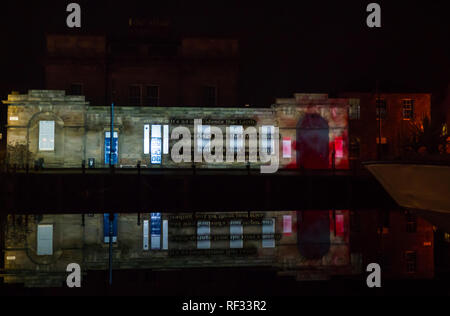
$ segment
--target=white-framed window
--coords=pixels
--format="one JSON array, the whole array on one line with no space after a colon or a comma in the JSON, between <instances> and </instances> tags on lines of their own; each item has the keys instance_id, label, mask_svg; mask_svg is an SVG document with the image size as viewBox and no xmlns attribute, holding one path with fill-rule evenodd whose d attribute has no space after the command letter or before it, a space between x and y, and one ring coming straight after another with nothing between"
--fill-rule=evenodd
<instances>
[{"instance_id":1,"label":"white-framed window","mask_svg":"<svg viewBox=\"0 0 450 316\"><path fill-rule=\"evenodd\" d=\"M403 119L406 120L410 120L414 118L414 100L410 99L405 99L403 100L402 101L402 109Z\"/></svg>"},{"instance_id":2,"label":"white-framed window","mask_svg":"<svg viewBox=\"0 0 450 316\"><path fill-rule=\"evenodd\" d=\"M275 235L274 237L275 231L275 221L274 217L269 219L264 219L262 223L262 247L265 248L275 248Z\"/></svg>"},{"instance_id":3,"label":"white-framed window","mask_svg":"<svg viewBox=\"0 0 450 316\"><path fill-rule=\"evenodd\" d=\"M230 221L230 248L243 248L243 226L240 220L234 220Z\"/></svg>"},{"instance_id":4,"label":"white-framed window","mask_svg":"<svg viewBox=\"0 0 450 316\"><path fill-rule=\"evenodd\" d=\"M210 222L208 221L198 221L197 224L197 248L200 249L208 249L211 247L210 234Z\"/></svg>"},{"instance_id":5,"label":"white-framed window","mask_svg":"<svg viewBox=\"0 0 450 316\"><path fill-rule=\"evenodd\" d=\"M274 150L274 126L269 125L265 125L261 127L262 137L262 150L269 155L273 154Z\"/></svg>"},{"instance_id":6,"label":"white-framed window","mask_svg":"<svg viewBox=\"0 0 450 316\"><path fill-rule=\"evenodd\" d=\"M349 109L349 119L352 120L359 120L360 118L360 105L359 100L357 101L350 102Z\"/></svg>"},{"instance_id":7,"label":"white-framed window","mask_svg":"<svg viewBox=\"0 0 450 316\"><path fill-rule=\"evenodd\" d=\"M155 147L154 148L157 153L158 143L162 141L162 154L169 154L169 125L162 125L163 131L163 137L161 137L161 125L156 124L151 126L150 124L144 124L144 142L143 146L144 150L144 154L150 154L151 138ZM161 140L153 140L153 138L158 138ZM156 154L155 161L159 160L158 159ZM152 131L152 135L150 138L150 131Z\"/></svg>"},{"instance_id":8,"label":"white-framed window","mask_svg":"<svg viewBox=\"0 0 450 316\"><path fill-rule=\"evenodd\" d=\"M53 121L40 121L39 124L39 150L42 151L54 151L55 141L55 122Z\"/></svg>"}]
</instances>

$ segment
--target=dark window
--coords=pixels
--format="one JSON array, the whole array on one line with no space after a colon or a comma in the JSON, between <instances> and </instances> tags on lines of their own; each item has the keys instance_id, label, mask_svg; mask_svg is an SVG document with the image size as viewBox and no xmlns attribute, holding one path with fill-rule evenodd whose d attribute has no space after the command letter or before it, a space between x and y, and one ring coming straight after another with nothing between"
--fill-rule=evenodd
<instances>
[{"instance_id":1,"label":"dark window","mask_svg":"<svg viewBox=\"0 0 450 316\"><path fill-rule=\"evenodd\" d=\"M71 84L68 93L70 95L82 95L83 91L83 87L82 84Z\"/></svg>"},{"instance_id":2,"label":"dark window","mask_svg":"<svg viewBox=\"0 0 450 316\"><path fill-rule=\"evenodd\" d=\"M410 99L404 99L406 100L402 100L403 108L403 119L405 120L409 120L414 118L414 100Z\"/></svg>"},{"instance_id":3,"label":"dark window","mask_svg":"<svg viewBox=\"0 0 450 316\"><path fill-rule=\"evenodd\" d=\"M152 106L158 106L159 104L159 86L151 85L152 86L147 86L146 88L145 105Z\"/></svg>"},{"instance_id":4,"label":"dark window","mask_svg":"<svg viewBox=\"0 0 450 316\"><path fill-rule=\"evenodd\" d=\"M350 141L349 151L350 157L350 158L357 159L360 157L360 139L356 137L352 137Z\"/></svg>"},{"instance_id":5,"label":"dark window","mask_svg":"<svg viewBox=\"0 0 450 316\"><path fill-rule=\"evenodd\" d=\"M217 104L217 91L216 87L210 86L206 86L204 87L203 88L203 96L204 100L203 101L205 106L216 106Z\"/></svg>"},{"instance_id":6,"label":"dark window","mask_svg":"<svg viewBox=\"0 0 450 316\"><path fill-rule=\"evenodd\" d=\"M360 232L361 230L361 217L359 212L357 211L351 211L350 214L350 228L351 232Z\"/></svg>"},{"instance_id":7,"label":"dark window","mask_svg":"<svg viewBox=\"0 0 450 316\"><path fill-rule=\"evenodd\" d=\"M378 120L381 116L382 119L385 119L387 115L387 104L386 100L382 99L377 99L376 102L376 115Z\"/></svg>"},{"instance_id":8,"label":"dark window","mask_svg":"<svg viewBox=\"0 0 450 316\"><path fill-rule=\"evenodd\" d=\"M407 212L406 215L406 231L409 233L415 233L417 230L417 219L416 215L412 214L409 212Z\"/></svg>"},{"instance_id":9,"label":"dark window","mask_svg":"<svg viewBox=\"0 0 450 316\"><path fill-rule=\"evenodd\" d=\"M406 251L405 255L406 267L406 272L409 273L414 273L416 272L417 264L417 256L416 251Z\"/></svg>"},{"instance_id":10,"label":"dark window","mask_svg":"<svg viewBox=\"0 0 450 316\"><path fill-rule=\"evenodd\" d=\"M130 86L129 87L129 105L136 106L141 105L141 87L138 85L132 85Z\"/></svg>"}]
</instances>

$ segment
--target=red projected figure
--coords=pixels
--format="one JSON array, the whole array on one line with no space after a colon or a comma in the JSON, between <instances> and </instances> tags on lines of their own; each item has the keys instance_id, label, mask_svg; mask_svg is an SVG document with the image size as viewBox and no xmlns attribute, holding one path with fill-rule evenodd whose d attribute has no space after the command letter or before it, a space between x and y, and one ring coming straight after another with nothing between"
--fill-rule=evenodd
<instances>
[{"instance_id":1,"label":"red projected figure","mask_svg":"<svg viewBox=\"0 0 450 316\"><path fill-rule=\"evenodd\" d=\"M297 125L296 135L297 141L297 167L308 169L329 169L329 128L328 123L319 113L306 113L302 119L300 119Z\"/></svg>"}]
</instances>

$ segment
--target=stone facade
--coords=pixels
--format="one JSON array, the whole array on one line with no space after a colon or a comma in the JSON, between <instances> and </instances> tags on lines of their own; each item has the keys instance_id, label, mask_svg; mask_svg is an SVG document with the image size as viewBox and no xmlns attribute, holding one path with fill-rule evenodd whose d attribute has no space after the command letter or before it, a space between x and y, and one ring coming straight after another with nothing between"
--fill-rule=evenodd
<instances>
[{"instance_id":1,"label":"stone facade","mask_svg":"<svg viewBox=\"0 0 450 316\"><path fill-rule=\"evenodd\" d=\"M155 168L192 167L192 163L173 163L170 154L162 154L161 164L150 164L150 154L144 154L144 125L149 124L169 125L169 136L176 126L186 126L190 129L192 139L194 134L193 119L202 119L205 125L211 122L218 126L226 136L226 126L235 125L259 128L265 125L279 127L279 168L297 168L299 163L306 168L331 168L333 164L338 168L348 168L348 141L347 122L349 99L329 99L327 95L307 94L299 94L293 99L280 99L272 108L252 108L248 107L232 108L178 107L144 107L116 106L114 112L114 131L118 133L118 167L136 167L140 161L142 167ZM111 108L104 106L90 106L83 96L67 96L64 91L42 90L31 90L25 95L10 95L4 103L8 105L8 150L11 154L16 146L21 145L26 147L23 162L31 164L38 159L43 159L45 168L68 168L81 167L82 162L94 157L97 167L106 167L105 156L105 133L110 130ZM38 147L39 139L39 123L41 121L55 121L54 151L40 151ZM196 167L218 168L231 167L247 167L248 156L246 162L196 163ZM300 159L306 157L313 161L318 157L324 164L316 166ZM250 165L251 168L260 166L259 161ZM178 140L170 139L169 148ZM318 143L322 144L320 150L316 148Z\"/></svg>"},{"instance_id":2,"label":"stone facade","mask_svg":"<svg viewBox=\"0 0 450 316\"><path fill-rule=\"evenodd\" d=\"M162 230L162 234L168 233L168 249L156 249L143 250L143 220L150 220L150 214L141 214L141 221L138 225L138 214L118 214L117 242L113 245L113 269L177 269L227 267L262 267L276 269L280 274L293 276L300 280L315 279L326 279L333 275L348 275L354 272L350 258L349 248L348 211L319 211L329 223L324 232L328 245L325 253L319 257L312 258L303 248L299 252L298 221L300 211L281 212L207 213L162 214L161 220L168 220L168 231ZM108 269L109 244L104 242L103 214L84 215L84 222L81 214L55 215L23 216L8 216L5 234L5 283L23 283L27 286L63 286L67 275L66 268L69 263L79 263L83 272ZM37 225L53 225L53 255L37 255ZM196 223L199 219L211 221L210 236L224 236L224 240L211 240L210 249L197 249L196 240L197 236ZM243 220L243 248L230 248L230 218ZM262 231L261 220L275 219L275 247L265 248L262 244ZM286 225L283 220L286 215L290 217L291 232L287 232ZM334 219L341 216L340 231L335 231ZM182 236L193 237L183 240ZM315 241L309 241L313 247Z\"/></svg>"}]
</instances>

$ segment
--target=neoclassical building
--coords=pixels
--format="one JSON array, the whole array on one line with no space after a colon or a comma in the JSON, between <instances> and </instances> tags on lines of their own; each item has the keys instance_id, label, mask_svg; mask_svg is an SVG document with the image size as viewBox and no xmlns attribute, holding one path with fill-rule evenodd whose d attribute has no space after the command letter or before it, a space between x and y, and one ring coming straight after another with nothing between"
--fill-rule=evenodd
<instances>
[{"instance_id":1,"label":"neoclassical building","mask_svg":"<svg viewBox=\"0 0 450 316\"><path fill-rule=\"evenodd\" d=\"M187 167L214 168L259 167L262 163L261 152L279 156L279 168L302 168L311 169L348 168L348 117L349 99L339 98L330 98L325 94L297 94L291 99L277 99L276 104L269 108L235 107L163 107L115 106L113 113L113 149L111 153L111 106L90 106L83 96L67 96L64 91L44 90L30 90L27 95L11 94L3 103L8 106L7 140L9 164L34 164L37 160L46 168L79 168L83 163L96 168L108 167L110 161L117 167L130 167L165 168ZM203 160L175 162L171 156L172 148L179 139L173 135L174 129L180 126L187 127L190 131L192 156L211 148L212 139L219 137L211 132L213 126L220 129L224 137L223 146L224 156L229 148L243 152L245 161L237 160L208 163ZM249 148L250 138L247 133L253 129L258 133L258 160L251 159ZM201 125L194 128L195 120L201 120ZM226 143L227 128L231 140ZM278 138L274 138L276 128L279 132Z\"/></svg>"}]
</instances>

